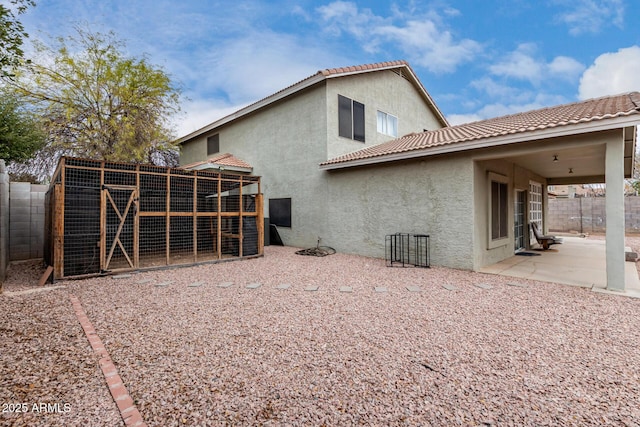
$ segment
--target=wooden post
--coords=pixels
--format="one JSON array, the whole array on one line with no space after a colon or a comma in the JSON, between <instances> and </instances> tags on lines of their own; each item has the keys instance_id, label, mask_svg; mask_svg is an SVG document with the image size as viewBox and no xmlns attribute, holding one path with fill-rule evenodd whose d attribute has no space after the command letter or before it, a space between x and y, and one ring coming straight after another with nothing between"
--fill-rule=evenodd
<instances>
[{"instance_id":1,"label":"wooden post","mask_svg":"<svg viewBox=\"0 0 640 427\"><path fill-rule=\"evenodd\" d=\"M140 196L140 166L138 163L136 166L136 192L133 204L134 212L134 224L133 249L134 253L133 256L134 268L139 268L139 218Z\"/></svg>"},{"instance_id":2,"label":"wooden post","mask_svg":"<svg viewBox=\"0 0 640 427\"><path fill-rule=\"evenodd\" d=\"M54 254L53 260L54 268L54 279L59 279L63 277L64 271L64 191L63 184L56 184L54 188L54 198L55 202L54 209L54 230L53 228ZM64 176L64 168L62 168L62 173Z\"/></svg>"},{"instance_id":3,"label":"wooden post","mask_svg":"<svg viewBox=\"0 0 640 427\"><path fill-rule=\"evenodd\" d=\"M238 253L240 258L243 257L243 242L244 238L243 229L243 215L244 207L242 191L243 187L243 178L241 175L239 178L239 192L238 190L239 196L239 227L238 234L239 238L238 239L239 249Z\"/></svg>"},{"instance_id":4,"label":"wooden post","mask_svg":"<svg viewBox=\"0 0 640 427\"><path fill-rule=\"evenodd\" d=\"M258 254L263 255L264 251L264 232L265 234L264 226L263 199L263 195L259 193L260 194L256 194L255 200L257 216L256 218L257 222L258 238Z\"/></svg>"},{"instance_id":5,"label":"wooden post","mask_svg":"<svg viewBox=\"0 0 640 427\"><path fill-rule=\"evenodd\" d=\"M222 232L221 215L221 202L222 182L222 178L221 173L218 173L218 178L217 201L217 234L216 239L217 237L218 260L222 258L222 235L221 237Z\"/></svg>"},{"instance_id":6,"label":"wooden post","mask_svg":"<svg viewBox=\"0 0 640 427\"><path fill-rule=\"evenodd\" d=\"M198 182L198 172L194 171L192 190L193 190L193 207L192 205L193 213L193 248L194 264L198 261L197 234L198 214L197 204L198 200L197 196Z\"/></svg>"},{"instance_id":7,"label":"wooden post","mask_svg":"<svg viewBox=\"0 0 640 427\"><path fill-rule=\"evenodd\" d=\"M100 178L100 244L100 269L105 271L106 257L106 196L105 194L106 190L104 187L104 162L101 163Z\"/></svg>"},{"instance_id":8,"label":"wooden post","mask_svg":"<svg viewBox=\"0 0 640 427\"><path fill-rule=\"evenodd\" d=\"M166 265L170 265L170 199L171 169L167 169L166 190L166 207L165 205L166 222L165 245Z\"/></svg>"}]
</instances>

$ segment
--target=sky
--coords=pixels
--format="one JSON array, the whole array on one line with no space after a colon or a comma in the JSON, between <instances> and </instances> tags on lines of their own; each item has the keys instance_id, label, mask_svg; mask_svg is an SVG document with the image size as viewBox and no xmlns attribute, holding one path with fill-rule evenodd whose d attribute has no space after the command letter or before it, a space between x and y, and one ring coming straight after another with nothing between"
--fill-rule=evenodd
<instances>
[{"instance_id":1,"label":"sky","mask_svg":"<svg viewBox=\"0 0 640 427\"><path fill-rule=\"evenodd\" d=\"M640 90L640 0L454 0L342 1L238 0L232 1L180 0L36 0L37 6L19 17L30 37L49 43L52 38L74 34L74 26L81 25L103 33L112 31L126 43L126 53L134 57L145 55L151 63L164 69L182 92L181 115L175 119L176 136L183 136L243 107L314 74L322 69L403 59L407 61L450 123L457 124L586 99Z\"/></svg>"}]
</instances>

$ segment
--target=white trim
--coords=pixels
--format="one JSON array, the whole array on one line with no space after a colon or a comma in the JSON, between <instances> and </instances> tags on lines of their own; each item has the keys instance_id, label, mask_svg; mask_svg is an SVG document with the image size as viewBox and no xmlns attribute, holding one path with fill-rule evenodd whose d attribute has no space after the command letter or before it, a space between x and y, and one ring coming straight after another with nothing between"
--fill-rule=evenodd
<instances>
[{"instance_id":1,"label":"white trim","mask_svg":"<svg viewBox=\"0 0 640 427\"><path fill-rule=\"evenodd\" d=\"M323 165L318 166L320 170L330 170L382 163L400 160L406 160L421 157L465 151L484 148L488 148L515 143L524 142L590 133L595 132L623 128L627 126L640 124L640 115L633 114L628 116L599 120L572 125L560 126L550 128L494 137L488 137L470 141L462 141L421 149L373 157Z\"/></svg>"},{"instance_id":2,"label":"white trim","mask_svg":"<svg viewBox=\"0 0 640 427\"><path fill-rule=\"evenodd\" d=\"M509 186L509 178L504 175L489 171L487 172L488 204L487 227L487 249L493 249L507 245L511 242L513 246L513 242L510 237L510 222L509 220L510 216L509 201L510 197ZM494 182L505 184L507 187L507 200L505 205L507 210L506 215L507 224L506 225L506 237L496 239L492 239L492 221L493 217L492 204L492 183Z\"/></svg>"}]
</instances>

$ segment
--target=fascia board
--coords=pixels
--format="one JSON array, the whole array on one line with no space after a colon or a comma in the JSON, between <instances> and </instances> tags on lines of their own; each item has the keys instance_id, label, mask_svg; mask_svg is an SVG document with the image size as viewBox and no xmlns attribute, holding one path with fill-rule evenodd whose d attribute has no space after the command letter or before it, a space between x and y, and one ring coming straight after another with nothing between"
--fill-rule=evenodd
<instances>
[{"instance_id":1,"label":"fascia board","mask_svg":"<svg viewBox=\"0 0 640 427\"><path fill-rule=\"evenodd\" d=\"M401 160L405 160L441 154L445 154L506 145L515 143L575 135L615 129L631 125L638 125L640 121L640 115L634 114L629 116L625 116L612 119L579 123L574 125L562 126L514 134L490 137L468 142L460 142L422 149L414 150L392 154L319 166L319 170L330 170L375 164Z\"/></svg>"},{"instance_id":2,"label":"fascia board","mask_svg":"<svg viewBox=\"0 0 640 427\"><path fill-rule=\"evenodd\" d=\"M220 119L202 128L180 138L175 143L181 144L226 124L263 108L270 104L274 103L278 101L316 84L326 79L325 75L317 74L295 85L285 89L270 96L254 103Z\"/></svg>"}]
</instances>

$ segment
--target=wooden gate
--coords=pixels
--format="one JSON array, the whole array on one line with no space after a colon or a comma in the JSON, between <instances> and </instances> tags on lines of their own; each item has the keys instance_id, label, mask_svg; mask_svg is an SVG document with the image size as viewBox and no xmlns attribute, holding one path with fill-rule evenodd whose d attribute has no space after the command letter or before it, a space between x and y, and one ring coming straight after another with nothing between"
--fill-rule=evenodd
<instances>
[{"instance_id":1,"label":"wooden gate","mask_svg":"<svg viewBox=\"0 0 640 427\"><path fill-rule=\"evenodd\" d=\"M111 185L103 187L101 199L102 224L101 253L101 271L118 271L138 269L138 241L139 237L138 228L138 191L136 187L130 186L118 186Z\"/></svg>"}]
</instances>

